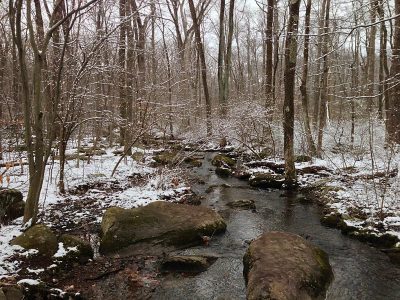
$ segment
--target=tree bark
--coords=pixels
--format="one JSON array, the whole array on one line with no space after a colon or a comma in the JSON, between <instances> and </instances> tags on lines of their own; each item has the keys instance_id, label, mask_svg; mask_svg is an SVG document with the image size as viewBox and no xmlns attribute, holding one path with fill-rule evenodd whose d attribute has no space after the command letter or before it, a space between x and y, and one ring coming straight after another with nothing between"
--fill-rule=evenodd
<instances>
[{"instance_id":1,"label":"tree bark","mask_svg":"<svg viewBox=\"0 0 400 300\"><path fill-rule=\"evenodd\" d=\"M395 18L394 23L393 45L392 52L392 62L390 71L393 83L392 84L389 102L388 121L387 128L388 138L388 142L393 143L400 143L400 86L399 82L400 78L400 18ZM395 0L395 15L400 14L400 0Z\"/></svg>"},{"instance_id":2,"label":"tree bark","mask_svg":"<svg viewBox=\"0 0 400 300\"><path fill-rule=\"evenodd\" d=\"M297 54L297 37L299 17L300 0L293 0L289 2L289 18L287 26L287 32L285 46L284 86L285 95L284 97L283 116L284 142L285 175L285 183L288 188L294 187L296 180L296 173L294 161L294 99L295 77Z\"/></svg>"},{"instance_id":3,"label":"tree bark","mask_svg":"<svg viewBox=\"0 0 400 300\"><path fill-rule=\"evenodd\" d=\"M211 102L208 85L207 80L207 67L205 58L204 47L201 37L200 26L197 15L193 0L189 0L189 6L194 28L196 42L197 46L197 50L199 55L201 67L201 73L206 109L206 120L207 136L210 136L212 134L211 111Z\"/></svg>"},{"instance_id":4,"label":"tree bark","mask_svg":"<svg viewBox=\"0 0 400 300\"><path fill-rule=\"evenodd\" d=\"M312 135L310 124L308 102L307 84L308 76L309 50L309 46L310 36L309 37L310 29L311 3L311 0L307 0L306 10L305 17L304 45L303 56L303 69L300 90L302 99L303 119L305 131L308 150L312 156L316 155L316 148L313 140Z\"/></svg>"}]
</instances>

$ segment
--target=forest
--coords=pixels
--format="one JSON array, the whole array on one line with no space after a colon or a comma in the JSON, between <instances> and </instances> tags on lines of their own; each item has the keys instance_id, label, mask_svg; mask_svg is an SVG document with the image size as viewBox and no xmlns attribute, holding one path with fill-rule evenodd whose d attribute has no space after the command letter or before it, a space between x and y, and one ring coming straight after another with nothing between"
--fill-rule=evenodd
<instances>
[{"instance_id":1,"label":"forest","mask_svg":"<svg viewBox=\"0 0 400 300\"><path fill-rule=\"evenodd\" d=\"M29 299L323 299L400 299L400 9L400 0L11 0L0 0L0 300Z\"/></svg>"}]
</instances>

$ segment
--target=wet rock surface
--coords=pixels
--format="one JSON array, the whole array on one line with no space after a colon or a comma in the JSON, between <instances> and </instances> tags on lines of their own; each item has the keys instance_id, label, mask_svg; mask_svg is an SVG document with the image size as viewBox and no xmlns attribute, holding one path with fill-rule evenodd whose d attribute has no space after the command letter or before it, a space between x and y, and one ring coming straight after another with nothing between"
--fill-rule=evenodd
<instances>
[{"instance_id":1,"label":"wet rock surface","mask_svg":"<svg viewBox=\"0 0 400 300\"><path fill-rule=\"evenodd\" d=\"M332 280L333 275L328 256L323 250L314 246L303 238L295 234L284 232L267 232L262 235L251 243L243 259L244 265L244 274L247 284L247 299L324 299L327 288Z\"/></svg>"},{"instance_id":2,"label":"wet rock surface","mask_svg":"<svg viewBox=\"0 0 400 300\"><path fill-rule=\"evenodd\" d=\"M284 183L284 176L280 175L281 174L267 173L256 173L251 176L249 180L249 184L254 187L262 188L266 189L267 188L277 188L277 189L281 188Z\"/></svg>"},{"instance_id":3,"label":"wet rock surface","mask_svg":"<svg viewBox=\"0 0 400 300\"><path fill-rule=\"evenodd\" d=\"M184 246L202 243L204 236L211 236L225 231L226 225L224 221L219 214L209 208L201 206L195 206L157 201L146 206L134 209L110 208L104 214L101 226L102 232L102 237L100 245L100 252L104 254L112 253L131 245L143 242L151 244L156 244L170 246Z\"/></svg>"},{"instance_id":4,"label":"wet rock surface","mask_svg":"<svg viewBox=\"0 0 400 300\"><path fill-rule=\"evenodd\" d=\"M173 272L198 273L202 272L208 269L218 258L213 256L195 255L172 255L167 257L166 257L162 263L162 271Z\"/></svg>"},{"instance_id":5,"label":"wet rock surface","mask_svg":"<svg viewBox=\"0 0 400 300\"><path fill-rule=\"evenodd\" d=\"M256 209L256 208L254 200L238 200L236 201L232 201L227 203L227 206L231 208L244 209L248 209L252 210Z\"/></svg>"}]
</instances>

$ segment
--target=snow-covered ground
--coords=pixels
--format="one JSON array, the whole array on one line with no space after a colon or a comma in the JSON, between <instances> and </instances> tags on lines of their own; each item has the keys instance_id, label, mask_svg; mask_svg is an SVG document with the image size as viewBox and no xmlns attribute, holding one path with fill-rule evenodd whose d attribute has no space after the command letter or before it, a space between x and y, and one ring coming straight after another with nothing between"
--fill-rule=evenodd
<instances>
[{"instance_id":1,"label":"snow-covered ground","mask_svg":"<svg viewBox=\"0 0 400 300\"><path fill-rule=\"evenodd\" d=\"M85 218L95 223L100 223L102 213L107 208L113 206L132 208L148 204L153 201L172 198L177 199L189 191L177 170L158 169L150 167L151 157L146 158L146 162L138 162L130 157L125 158L120 164L116 171L114 176L110 176L120 156L112 154L115 149L106 149L106 155L92 156L89 163L81 160L78 167L76 160L68 160L65 167L65 182L67 193L63 195L59 193L57 185L59 177L59 160L55 161L46 167L45 179L39 204L41 221L51 226L56 226L52 222L57 216L64 222L82 222ZM0 278L14 275L19 269L19 262L12 259L17 254L25 252L21 247L9 245L11 240L22 233L22 218L18 218L9 225L0 227ZM18 165L10 168L4 175L1 187L19 189L26 197L28 190L28 169L26 165L22 167ZM73 203L79 203L83 196L78 193L67 192L81 186L86 186L85 195L86 199L91 197L95 203L97 215L93 215L93 211L87 207L78 205L79 209ZM118 183L118 190L95 189L96 183L101 183L108 188L112 185ZM9 160L16 159L13 157L5 157ZM77 150L69 150L68 153L73 153ZM131 178L138 178L141 180L135 181ZM133 149L137 151L144 151L139 149ZM69 211L65 207L71 207Z\"/></svg>"}]
</instances>

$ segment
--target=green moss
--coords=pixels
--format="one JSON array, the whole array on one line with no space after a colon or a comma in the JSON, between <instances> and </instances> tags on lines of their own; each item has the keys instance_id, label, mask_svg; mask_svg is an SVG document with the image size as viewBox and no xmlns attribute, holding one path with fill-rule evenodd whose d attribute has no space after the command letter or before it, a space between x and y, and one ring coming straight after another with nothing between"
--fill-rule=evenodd
<instances>
[{"instance_id":1,"label":"green moss","mask_svg":"<svg viewBox=\"0 0 400 300\"><path fill-rule=\"evenodd\" d=\"M176 158L177 154L177 152L162 152L154 156L154 161L159 164L162 165L169 165L173 163Z\"/></svg>"},{"instance_id":2,"label":"green moss","mask_svg":"<svg viewBox=\"0 0 400 300\"><path fill-rule=\"evenodd\" d=\"M227 156L220 154L219 154L215 156L212 161L212 165L216 166L217 167L227 166L230 167L234 167L236 163L235 160Z\"/></svg>"},{"instance_id":3,"label":"green moss","mask_svg":"<svg viewBox=\"0 0 400 300\"><path fill-rule=\"evenodd\" d=\"M34 225L21 235L12 240L11 243L13 245L18 245L26 249L34 249L38 250L40 255L51 256L55 254L58 248L57 238L50 228L45 225L38 224L40 225Z\"/></svg>"}]
</instances>

